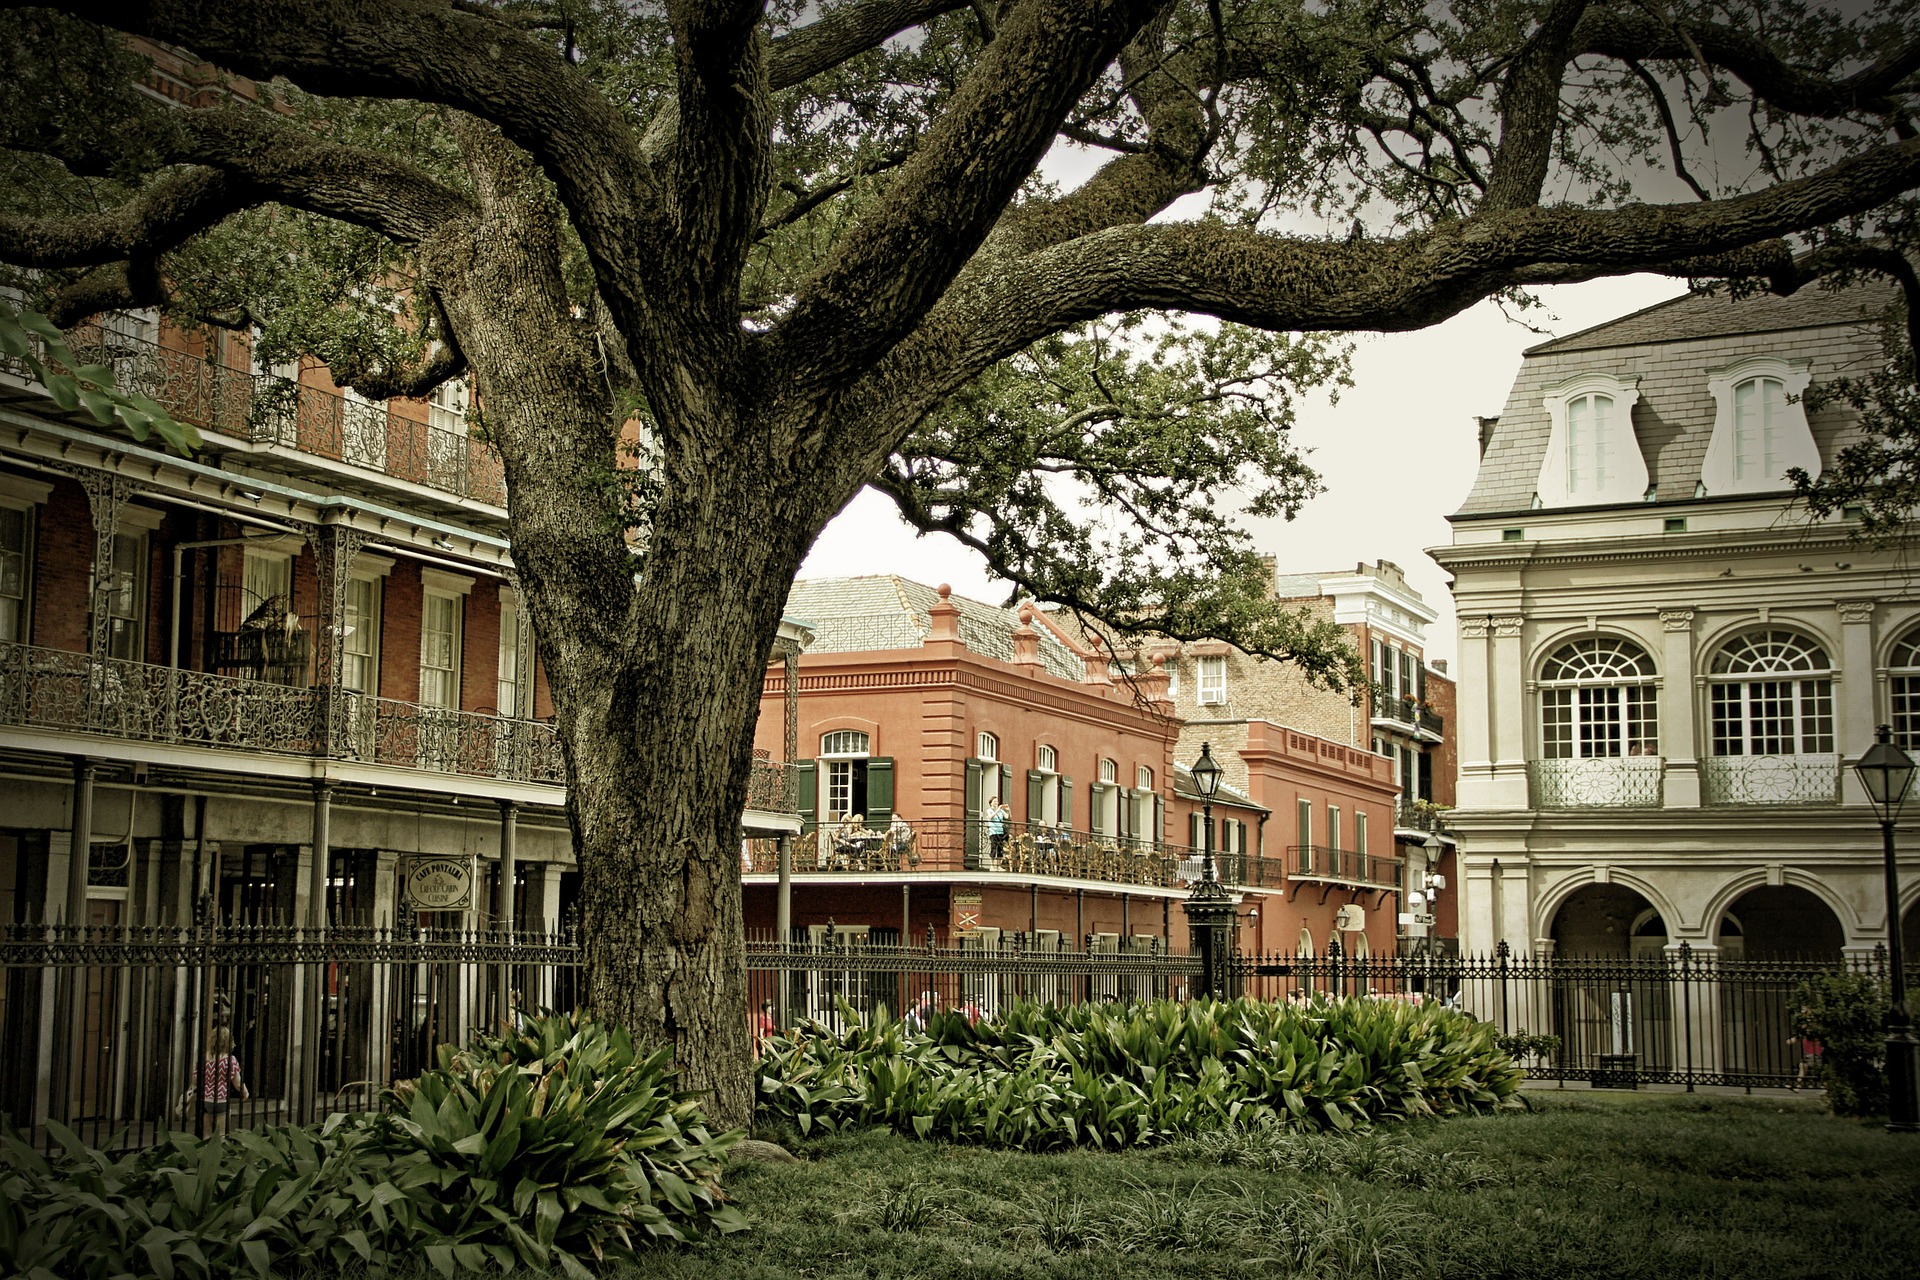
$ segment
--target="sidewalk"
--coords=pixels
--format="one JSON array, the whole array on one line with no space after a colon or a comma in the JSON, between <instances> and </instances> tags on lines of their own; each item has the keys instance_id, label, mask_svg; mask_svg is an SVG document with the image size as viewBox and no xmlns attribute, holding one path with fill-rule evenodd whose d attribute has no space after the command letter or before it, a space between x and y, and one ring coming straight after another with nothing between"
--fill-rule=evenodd
<instances>
[{"instance_id":1,"label":"sidewalk","mask_svg":"<svg viewBox=\"0 0 1920 1280\"><path fill-rule=\"evenodd\" d=\"M1670 1095L1690 1092L1684 1083L1643 1083L1635 1088L1609 1088L1595 1089L1586 1081L1569 1080L1562 1082L1550 1077L1530 1077L1522 1081L1521 1090L1532 1092L1592 1092L1610 1095L1625 1096L1637 1093ZM1718 1096L1744 1096L1792 1099L1824 1100L1824 1091L1816 1088L1757 1087L1695 1084L1691 1093Z\"/></svg>"}]
</instances>

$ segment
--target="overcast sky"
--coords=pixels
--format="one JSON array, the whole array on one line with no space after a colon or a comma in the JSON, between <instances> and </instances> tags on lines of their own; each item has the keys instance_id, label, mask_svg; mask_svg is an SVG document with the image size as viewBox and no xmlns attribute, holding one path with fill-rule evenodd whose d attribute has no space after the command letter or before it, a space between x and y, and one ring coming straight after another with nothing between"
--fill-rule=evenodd
<instances>
[{"instance_id":1,"label":"overcast sky","mask_svg":"<svg viewBox=\"0 0 1920 1280\"><path fill-rule=\"evenodd\" d=\"M1666 277L1640 276L1540 290L1546 307L1525 312L1525 326L1485 303L1446 323L1415 334L1364 335L1355 342L1354 383L1333 406L1321 396L1302 405L1295 434L1327 488L1293 521L1250 521L1262 550L1276 555L1282 573L1350 569L1360 561L1391 560L1442 615L1426 646L1429 656L1451 660L1455 652L1454 616L1446 576L1424 550L1451 541L1446 517L1463 503L1477 463L1476 415L1499 415L1525 348L1623 315L1685 291L1681 282ZM803 578L893 573L933 585L948 583L961 594L999 601L1010 587L989 575L982 559L945 537L919 537L900 520L887 500L869 491L861 494L822 535L802 569Z\"/></svg>"}]
</instances>

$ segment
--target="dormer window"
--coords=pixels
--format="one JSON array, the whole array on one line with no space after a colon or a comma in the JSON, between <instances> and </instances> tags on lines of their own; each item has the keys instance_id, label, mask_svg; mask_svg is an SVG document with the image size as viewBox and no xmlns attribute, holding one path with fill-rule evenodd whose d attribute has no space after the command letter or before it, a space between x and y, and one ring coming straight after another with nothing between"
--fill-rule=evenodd
<instances>
[{"instance_id":1,"label":"dormer window","mask_svg":"<svg viewBox=\"0 0 1920 1280\"><path fill-rule=\"evenodd\" d=\"M1642 501L1650 479L1632 427L1631 411L1638 398L1637 379L1624 379L1602 374L1584 374L1551 388L1543 400L1551 422L1547 451L1538 480L1536 503L1543 507Z\"/></svg>"},{"instance_id":2,"label":"dormer window","mask_svg":"<svg viewBox=\"0 0 1920 1280\"><path fill-rule=\"evenodd\" d=\"M1716 402L1715 429L1702 465L1701 486L1707 494L1778 492L1788 490L1787 470L1798 466L1817 478L1821 464L1801 399L1810 381L1810 365L1769 356L1746 359L1709 377L1708 387Z\"/></svg>"}]
</instances>

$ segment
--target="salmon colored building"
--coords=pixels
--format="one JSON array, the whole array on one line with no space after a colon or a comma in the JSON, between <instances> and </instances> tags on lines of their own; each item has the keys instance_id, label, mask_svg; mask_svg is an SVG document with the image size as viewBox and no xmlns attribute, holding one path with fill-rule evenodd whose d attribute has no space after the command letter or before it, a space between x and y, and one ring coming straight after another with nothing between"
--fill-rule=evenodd
<instances>
[{"instance_id":1,"label":"salmon colored building","mask_svg":"<svg viewBox=\"0 0 1920 1280\"><path fill-rule=\"evenodd\" d=\"M1211 834L1179 745L1182 730L1161 668L1124 680L1108 653L1028 605L1005 609L892 576L797 582L786 613L814 637L797 662L797 805L806 825L790 847L789 923L795 939L849 945L935 937L998 943L1020 933L1029 946L1188 950L1188 931L1181 905L1201 874L1210 834L1217 876L1238 896L1242 951L1293 952L1307 936L1323 952L1342 906L1363 907L1369 950L1391 950L1396 907L1392 765L1383 756L1270 724L1255 724L1230 749L1233 779L1213 800ZM1294 865L1274 817L1304 795L1384 834L1371 865ZM779 921L778 845L769 840L748 843L743 864L748 928L772 933ZM773 756L783 749L787 671L774 667L765 686L758 746ZM990 812L995 800L1007 807L1003 837Z\"/></svg>"}]
</instances>

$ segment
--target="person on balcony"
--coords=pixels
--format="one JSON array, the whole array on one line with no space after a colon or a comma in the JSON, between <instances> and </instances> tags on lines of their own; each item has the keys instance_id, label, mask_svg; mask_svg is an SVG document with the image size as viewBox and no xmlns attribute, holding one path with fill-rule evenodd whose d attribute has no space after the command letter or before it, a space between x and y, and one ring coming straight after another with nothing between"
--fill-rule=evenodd
<instances>
[{"instance_id":1,"label":"person on balcony","mask_svg":"<svg viewBox=\"0 0 1920 1280\"><path fill-rule=\"evenodd\" d=\"M919 857L914 846L914 835L912 827L902 815L897 813L892 817L887 836L887 847L892 868L897 870L904 865L918 865Z\"/></svg>"},{"instance_id":2,"label":"person on balcony","mask_svg":"<svg viewBox=\"0 0 1920 1280\"><path fill-rule=\"evenodd\" d=\"M989 842L989 869L998 870L1002 865L1007 840L1010 817L1009 810L998 797L989 800L986 816L986 825Z\"/></svg>"}]
</instances>

